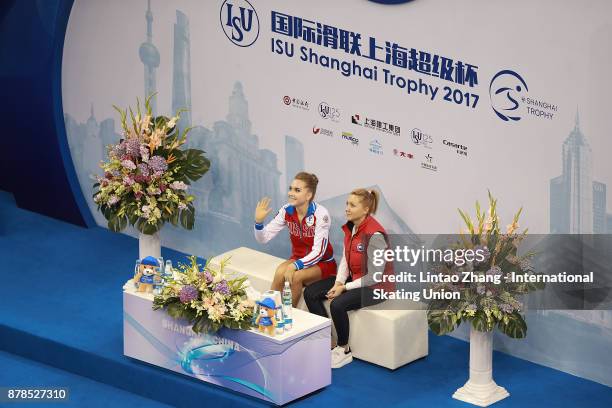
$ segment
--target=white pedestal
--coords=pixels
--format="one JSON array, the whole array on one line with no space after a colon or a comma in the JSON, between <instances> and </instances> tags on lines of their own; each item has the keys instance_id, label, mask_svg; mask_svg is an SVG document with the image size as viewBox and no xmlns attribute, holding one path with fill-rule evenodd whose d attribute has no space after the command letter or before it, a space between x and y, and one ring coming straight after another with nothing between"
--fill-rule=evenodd
<instances>
[{"instance_id":1,"label":"white pedestal","mask_svg":"<svg viewBox=\"0 0 612 408\"><path fill-rule=\"evenodd\" d=\"M147 256L152 256L156 258L161 258L161 247L160 236L159 231L154 234L150 235L139 233L139 258L141 260Z\"/></svg>"},{"instance_id":2,"label":"white pedestal","mask_svg":"<svg viewBox=\"0 0 612 408\"><path fill-rule=\"evenodd\" d=\"M470 346L469 379L464 386L460 388L453 394L453 398L472 404L483 407L488 406L509 396L509 394L504 387L498 386L493 379L492 372L492 332L481 332L470 326Z\"/></svg>"}]
</instances>

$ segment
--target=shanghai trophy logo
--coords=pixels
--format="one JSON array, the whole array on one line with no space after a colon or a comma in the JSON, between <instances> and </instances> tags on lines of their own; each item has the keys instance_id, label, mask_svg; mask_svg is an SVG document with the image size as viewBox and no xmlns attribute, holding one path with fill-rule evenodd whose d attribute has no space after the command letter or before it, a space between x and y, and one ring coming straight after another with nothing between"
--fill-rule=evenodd
<instances>
[{"instance_id":1,"label":"shanghai trophy logo","mask_svg":"<svg viewBox=\"0 0 612 408\"><path fill-rule=\"evenodd\" d=\"M505 121L519 121L521 118L521 114L518 110L520 106L520 94L528 92L528 88L524 79L517 73L511 70L502 70L493 77L490 84L489 91L492 108L498 117Z\"/></svg>"}]
</instances>

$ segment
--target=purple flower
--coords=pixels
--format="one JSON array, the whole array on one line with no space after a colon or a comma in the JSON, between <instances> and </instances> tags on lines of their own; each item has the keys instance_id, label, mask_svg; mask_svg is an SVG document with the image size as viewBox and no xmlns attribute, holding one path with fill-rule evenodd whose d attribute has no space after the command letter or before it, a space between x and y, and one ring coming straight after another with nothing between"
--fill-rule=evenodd
<instances>
[{"instance_id":1,"label":"purple flower","mask_svg":"<svg viewBox=\"0 0 612 408\"><path fill-rule=\"evenodd\" d=\"M145 146L147 145L141 145L140 148L140 153L142 160L142 161L147 162L149 158L149 151L148 147Z\"/></svg>"},{"instance_id":2,"label":"purple flower","mask_svg":"<svg viewBox=\"0 0 612 408\"><path fill-rule=\"evenodd\" d=\"M121 163L122 166L127 169L131 170L135 170L136 168L136 166L133 161L129 160L123 160Z\"/></svg>"},{"instance_id":3,"label":"purple flower","mask_svg":"<svg viewBox=\"0 0 612 408\"><path fill-rule=\"evenodd\" d=\"M126 147L125 142L121 142L120 144L114 146L111 150L110 155L118 158L124 156L126 152Z\"/></svg>"},{"instance_id":4,"label":"purple flower","mask_svg":"<svg viewBox=\"0 0 612 408\"><path fill-rule=\"evenodd\" d=\"M181 288L179 295L180 301L183 303L188 303L192 301L193 300L197 299L198 295L198 289L191 285L189 285Z\"/></svg>"},{"instance_id":5,"label":"purple flower","mask_svg":"<svg viewBox=\"0 0 612 408\"><path fill-rule=\"evenodd\" d=\"M492 275L497 276L502 274L502 271L500 267L496 265L494 266L493 266L485 273L488 275Z\"/></svg>"},{"instance_id":6,"label":"purple flower","mask_svg":"<svg viewBox=\"0 0 612 408\"><path fill-rule=\"evenodd\" d=\"M226 280L223 280L221 281L215 285L214 290L215 291L220 293L224 295L228 295L230 294L230 290L228 284Z\"/></svg>"},{"instance_id":7,"label":"purple flower","mask_svg":"<svg viewBox=\"0 0 612 408\"><path fill-rule=\"evenodd\" d=\"M142 163L138 165L138 169L143 176L149 176L150 174L150 170L148 165L144 163Z\"/></svg>"},{"instance_id":8,"label":"purple flower","mask_svg":"<svg viewBox=\"0 0 612 408\"><path fill-rule=\"evenodd\" d=\"M482 285L478 284L476 289L478 294L481 295L483 295L484 294L486 289L484 285Z\"/></svg>"},{"instance_id":9,"label":"purple flower","mask_svg":"<svg viewBox=\"0 0 612 408\"><path fill-rule=\"evenodd\" d=\"M127 154L133 157L138 157L140 153L140 149L141 145L140 140L136 137L132 137L127 140L126 145L126 154Z\"/></svg>"},{"instance_id":10,"label":"purple flower","mask_svg":"<svg viewBox=\"0 0 612 408\"><path fill-rule=\"evenodd\" d=\"M160 156L154 156L149 159L148 166L156 173L162 173L166 171L168 167L166 162L164 158Z\"/></svg>"},{"instance_id":11,"label":"purple flower","mask_svg":"<svg viewBox=\"0 0 612 408\"><path fill-rule=\"evenodd\" d=\"M207 270L199 274L201 279L205 279L206 283L209 283L213 281L213 279L212 274L208 271Z\"/></svg>"},{"instance_id":12,"label":"purple flower","mask_svg":"<svg viewBox=\"0 0 612 408\"><path fill-rule=\"evenodd\" d=\"M499 307L503 312L508 313L512 313L514 309L511 305L506 303L503 303L499 305Z\"/></svg>"}]
</instances>

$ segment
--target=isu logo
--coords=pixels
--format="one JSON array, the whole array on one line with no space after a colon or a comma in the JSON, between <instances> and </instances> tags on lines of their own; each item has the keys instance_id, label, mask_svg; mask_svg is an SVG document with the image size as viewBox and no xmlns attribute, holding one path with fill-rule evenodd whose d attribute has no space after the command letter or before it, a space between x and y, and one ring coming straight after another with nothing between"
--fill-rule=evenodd
<instances>
[{"instance_id":1,"label":"isu logo","mask_svg":"<svg viewBox=\"0 0 612 408\"><path fill-rule=\"evenodd\" d=\"M220 15L220 20L223 31L229 40L236 45L242 47L247 47L251 45L257 40L259 33L259 20L255 10L248 0L225 0L221 6Z\"/></svg>"}]
</instances>

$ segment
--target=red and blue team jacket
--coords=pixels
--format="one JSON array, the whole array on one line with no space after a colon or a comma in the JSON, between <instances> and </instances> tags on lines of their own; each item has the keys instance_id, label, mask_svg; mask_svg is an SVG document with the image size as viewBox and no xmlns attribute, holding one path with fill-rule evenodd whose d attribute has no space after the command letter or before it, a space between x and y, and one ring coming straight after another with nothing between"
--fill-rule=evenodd
<instances>
[{"instance_id":1,"label":"red and blue team jacket","mask_svg":"<svg viewBox=\"0 0 612 408\"><path fill-rule=\"evenodd\" d=\"M311 267L320 262L325 262L333 260L333 249L329 241L329 233L331 218L326 208L314 202L310 202L306 216L300 222L294 206L287 204L282 207L274 218L266 225L256 223L254 231L256 240L260 243L264 244L274 238L286 225L289 231L292 247L291 259L296 259L294 263L296 270L300 270Z\"/></svg>"}]
</instances>

